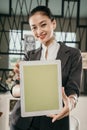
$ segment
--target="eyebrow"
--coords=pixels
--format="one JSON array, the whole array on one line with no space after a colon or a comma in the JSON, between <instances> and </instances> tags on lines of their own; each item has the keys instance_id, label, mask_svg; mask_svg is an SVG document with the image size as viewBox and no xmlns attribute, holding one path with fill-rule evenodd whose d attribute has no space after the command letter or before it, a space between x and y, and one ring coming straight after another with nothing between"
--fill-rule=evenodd
<instances>
[{"instance_id":1,"label":"eyebrow","mask_svg":"<svg viewBox=\"0 0 87 130\"><path fill-rule=\"evenodd\" d=\"M42 21L38 24L41 24L47 21L45 20ZM33 25L35 24L31 25L33 27L36 25Z\"/></svg>"}]
</instances>

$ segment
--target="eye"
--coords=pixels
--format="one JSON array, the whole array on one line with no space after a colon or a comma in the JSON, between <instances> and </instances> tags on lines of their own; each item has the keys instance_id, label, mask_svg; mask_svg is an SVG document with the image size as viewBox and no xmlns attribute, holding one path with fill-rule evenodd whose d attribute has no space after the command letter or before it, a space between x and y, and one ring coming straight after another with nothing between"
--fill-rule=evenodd
<instances>
[{"instance_id":1,"label":"eye","mask_svg":"<svg viewBox=\"0 0 87 130\"><path fill-rule=\"evenodd\" d=\"M40 27L44 27L48 24L44 23L40 25L42 26Z\"/></svg>"},{"instance_id":2,"label":"eye","mask_svg":"<svg viewBox=\"0 0 87 130\"><path fill-rule=\"evenodd\" d=\"M30 28L32 29L30 30L34 31L38 28L35 26Z\"/></svg>"}]
</instances>

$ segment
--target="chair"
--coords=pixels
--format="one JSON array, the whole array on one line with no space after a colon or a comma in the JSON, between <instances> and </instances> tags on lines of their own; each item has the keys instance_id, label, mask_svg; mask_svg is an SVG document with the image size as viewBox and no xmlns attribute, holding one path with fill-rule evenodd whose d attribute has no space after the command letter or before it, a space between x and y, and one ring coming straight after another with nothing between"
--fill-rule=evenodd
<instances>
[{"instance_id":1,"label":"chair","mask_svg":"<svg viewBox=\"0 0 87 130\"><path fill-rule=\"evenodd\" d=\"M80 130L80 125L79 120L75 117L76 116L70 115L70 130Z\"/></svg>"}]
</instances>

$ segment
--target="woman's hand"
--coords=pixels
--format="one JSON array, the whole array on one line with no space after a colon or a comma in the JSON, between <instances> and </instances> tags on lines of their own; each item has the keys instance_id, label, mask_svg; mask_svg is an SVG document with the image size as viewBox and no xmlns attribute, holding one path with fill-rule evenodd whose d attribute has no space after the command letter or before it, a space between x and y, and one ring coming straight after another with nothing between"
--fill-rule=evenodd
<instances>
[{"instance_id":1,"label":"woman's hand","mask_svg":"<svg viewBox=\"0 0 87 130\"><path fill-rule=\"evenodd\" d=\"M69 97L67 97L67 95L65 93L64 88L62 88L62 95L64 106L62 109L60 113L56 114L48 115L50 116L47 116L52 118L52 122L56 122L54 121L59 120L69 115L70 111L75 107L75 100L73 98Z\"/></svg>"},{"instance_id":2,"label":"woman's hand","mask_svg":"<svg viewBox=\"0 0 87 130\"><path fill-rule=\"evenodd\" d=\"M11 91L11 92L14 98L15 97L20 97L20 86L19 82L20 78L19 65L19 60L15 65L14 69L13 69L15 76L14 74L14 79L12 79L16 82L15 83L12 88Z\"/></svg>"},{"instance_id":3,"label":"woman's hand","mask_svg":"<svg viewBox=\"0 0 87 130\"><path fill-rule=\"evenodd\" d=\"M18 98L20 97L20 85L18 84L16 85L12 88L12 93L13 97Z\"/></svg>"},{"instance_id":4,"label":"woman's hand","mask_svg":"<svg viewBox=\"0 0 87 130\"><path fill-rule=\"evenodd\" d=\"M15 74L15 78L16 80L20 80L20 76L19 69L19 60L15 65L14 69L13 70Z\"/></svg>"}]
</instances>

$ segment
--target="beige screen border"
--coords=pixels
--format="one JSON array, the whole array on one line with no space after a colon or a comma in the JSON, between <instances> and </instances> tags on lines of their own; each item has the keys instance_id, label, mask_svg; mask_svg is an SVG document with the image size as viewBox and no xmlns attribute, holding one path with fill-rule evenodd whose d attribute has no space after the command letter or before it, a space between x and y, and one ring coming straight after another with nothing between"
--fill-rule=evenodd
<instances>
[{"instance_id":1,"label":"beige screen border","mask_svg":"<svg viewBox=\"0 0 87 130\"><path fill-rule=\"evenodd\" d=\"M61 110L62 106L62 98L61 85L62 87L61 80L61 64L60 60L57 60L53 61L24 61L20 62L20 78L21 96L21 113L22 117L37 116L52 114L56 114Z\"/></svg>"}]
</instances>

